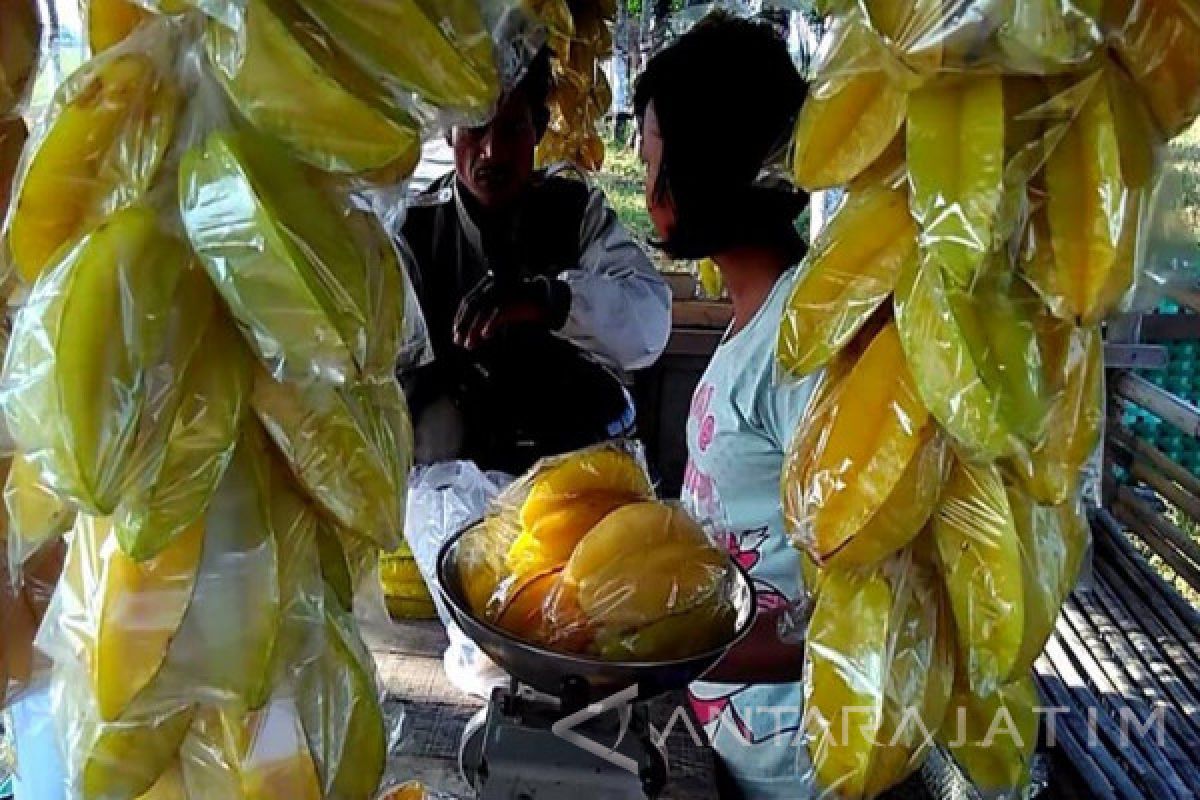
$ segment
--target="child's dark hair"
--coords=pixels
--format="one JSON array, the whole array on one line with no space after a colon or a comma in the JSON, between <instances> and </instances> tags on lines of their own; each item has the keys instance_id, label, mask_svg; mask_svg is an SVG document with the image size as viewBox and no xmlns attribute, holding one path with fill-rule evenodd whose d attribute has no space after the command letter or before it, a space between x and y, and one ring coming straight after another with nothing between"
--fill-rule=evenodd
<instances>
[{"instance_id":1,"label":"child's dark hair","mask_svg":"<svg viewBox=\"0 0 1200 800\"><path fill-rule=\"evenodd\" d=\"M658 245L676 258L703 258L736 245L759 244L795 249L797 259L804 249L795 230L795 220L808 204L807 194L788 185L769 187L755 183L766 161L789 142L797 114L807 95L808 85L795 66L784 42L769 24L714 12L649 62L635 89L635 113L641 123L652 101L663 141L663 159L659 174L646 176L652 192L661 198L669 198L676 212L676 228Z\"/></svg>"}]
</instances>

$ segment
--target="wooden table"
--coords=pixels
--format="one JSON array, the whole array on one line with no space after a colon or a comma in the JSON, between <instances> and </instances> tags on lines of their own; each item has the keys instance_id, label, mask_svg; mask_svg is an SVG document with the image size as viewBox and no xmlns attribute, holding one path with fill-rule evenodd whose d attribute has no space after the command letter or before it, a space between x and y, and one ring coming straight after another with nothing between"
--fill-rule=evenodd
<instances>
[{"instance_id":1,"label":"wooden table","mask_svg":"<svg viewBox=\"0 0 1200 800\"><path fill-rule=\"evenodd\" d=\"M460 737L467 722L482 706L482 701L458 690L448 680L442 667L442 655L449 641L439 622L398 622L383 630L372 630L367 634L386 693L384 707L393 738L384 786L420 779L426 787L466 799L475 796L460 776L457 761ZM684 725L675 725L667 744L672 776L663 800L715 800L718 796L715 786L713 754L708 747L696 747ZM661 728L677 704L673 702L652 707L651 718Z\"/></svg>"}]
</instances>

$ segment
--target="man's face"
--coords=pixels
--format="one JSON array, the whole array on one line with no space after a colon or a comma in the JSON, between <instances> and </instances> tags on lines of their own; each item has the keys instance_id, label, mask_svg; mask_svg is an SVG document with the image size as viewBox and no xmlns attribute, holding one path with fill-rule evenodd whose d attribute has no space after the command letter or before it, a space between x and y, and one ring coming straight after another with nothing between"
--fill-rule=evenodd
<instances>
[{"instance_id":1,"label":"man's face","mask_svg":"<svg viewBox=\"0 0 1200 800\"><path fill-rule=\"evenodd\" d=\"M530 106L523 93L517 91L502 100L495 116L487 124L477 128L458 127L452 132L456 171L459 179L480 204L489 209L503 208L515 200L525 188L533 172L537 135Z\"/></svg>"}]
</instances>

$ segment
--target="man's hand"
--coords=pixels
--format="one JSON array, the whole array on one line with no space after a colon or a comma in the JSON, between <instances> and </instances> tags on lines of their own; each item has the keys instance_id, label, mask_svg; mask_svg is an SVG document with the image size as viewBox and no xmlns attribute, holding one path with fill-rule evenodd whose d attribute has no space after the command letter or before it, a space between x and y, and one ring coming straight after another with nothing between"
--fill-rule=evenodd
<instances>
[{"instance_id":1,"label":"man's hand","mask_svg":"<svg viewBox=\"0 0 1200 800\"><path fill-rule=\"evenodd\" d=\"M513 282L499 282L490 273L463 299L456 316L454 326L454 339L456 344L467 349L474 349L504 329L519 326L531 326L555 331L562 327L569 312L571 296L569 287L561 281L542 277Z\"/></svg>"}]
</instances>

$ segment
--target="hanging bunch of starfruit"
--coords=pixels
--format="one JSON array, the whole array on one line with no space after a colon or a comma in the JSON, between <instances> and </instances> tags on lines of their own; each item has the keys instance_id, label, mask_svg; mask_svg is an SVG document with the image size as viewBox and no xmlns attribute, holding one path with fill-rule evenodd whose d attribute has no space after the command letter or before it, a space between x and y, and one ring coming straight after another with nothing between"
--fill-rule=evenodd
<instances>
[{"instance_id":1,"label":"hanging bunch of starfruit","mask_svg":"<svg viewBox=\"0 0 1200 800\"><path fill-rule=\"evenodd\" d=\"M612 89L602 66L613 54L612 26L616 16L616 0L524 0L524 4L548 29L547 45L552 53L552 81L549 99L550 114L549 127L537 150L537 162L543 166L568 161L586 170L599 170L604 163L605 149L597 126L612 104Z\"/></svg>"},{"instance_id":2,"label":"hanging bunch of starfruit","mask_svg":"<svg viewBox=\"0 0 1200 800\"><path fill-rule=\"evenodd\" d=\"M807 637L806 730L814 786L832 797L873 797L917 770L934 742L943 744L986 797L1020 797L1028 792L1037 725L1031 670L1080 571L1090 534L1082 511L1104 418L1101 321L1122 306L1142 270L1165 142L1188 128L1200 113L1200 8L1186 0L832 0L824 5L832 18L810 94L795 127L794 179L808 190L844 187L844 201L814 243L787 306L777 343L781 374L814 381L814 396L788 454L781 495L794 543L805 552L806 582L815 599Z\"/></svg>"},{"instance_id":3,"label":"hanging bunch of starfruit","mask_svg":"<svg viewBox=\"0 0 1200 800\"><path fill-rule=\"evenodd\" d=\"M0 384L0 408L13 445L5 489L8 575L43 577L48 554L67 555L38 637L67 766L68 796L85 800L249 798L369 800L378 789L388 745L373 663L353 612L377 578L378 554L400 544L412 443L407 407L393 372L401 355L419 347L406 267L372 200L410 175L423 139L445 120L482 120L502 91L492 32L509 3L402 0L354 5L322 0L93 0L83 8L93 56L59 86L23 151L1 242L15 309ZM4 98L20 94L21 54L10 55L12 0L1 0ZM22 629L27 646L40 613L26 593L3 605L5 634ZM4 643L4 684L35 671Z\"/></svg>"}]
</instances>

